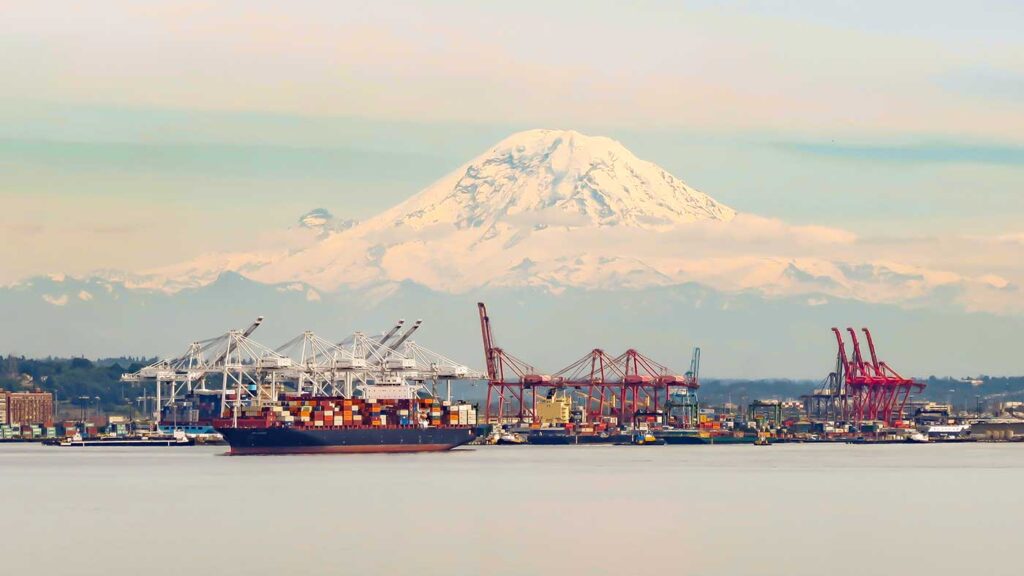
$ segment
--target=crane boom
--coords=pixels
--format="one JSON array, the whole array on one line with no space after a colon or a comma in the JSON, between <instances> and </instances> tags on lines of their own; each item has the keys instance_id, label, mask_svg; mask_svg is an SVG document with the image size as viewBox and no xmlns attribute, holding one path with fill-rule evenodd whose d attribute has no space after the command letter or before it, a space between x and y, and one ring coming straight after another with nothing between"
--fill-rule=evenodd
<instances>
[{"instance_id":1,"label":"crane boom","mask_svg":"<svg viewBox=\"0 0 1024 576\"><path fill-rule=\"evenodd\" d=\"M865 335L868 345L871 358L871 363L876 374L877 375L881 376L883 371L878 360L875 347L872 336L868 328L865 327L861 329Z\"/></svg>"},{"instance_id":2,"label":"crane boom","mask_svg":"<svg viewBox=\"0 0 1024 576\"><path fill-rule=\"evenodd\" d=\"M838 354L840 366L846 374L850 374L850 367L849 362L841 332L838 328L834 327L830 330L832 330L837 340L838 346Z\"/></svg>"},{"instance_id":3,"label":"crane boom","mask_svg":"<svg viewBox=\"0 0 1024 576\"><path fill-rule=\"evenodd\" d=\"M262 324L264 317L259 315L254 322L242 332L242 337L247 338ZM229 352L230 348L228 348L212 361L212 365L216 365L222 363Z\"/></svg>"},{"instance_id":4,"label":"crane boom","mask_svg":"<svg viewBox=\"0 0 1024 576\"><path fill-rule=\"evenodd\" d=\"M691 359L690 372L689 376L693 384L699 385L699 371L700 367L701 349L698 347L694 347L693 354Z\"/></svg>"},{"instance_id":5,"label":"crane boom","mask_svg":"<svg viewBox=\"0 0 1024 576\"><path fill-rule=\"evenodd\" d=\"M497 372L495 354L490 322L484 302L478 302L478 308L480 319L486 366L489 379L493 381L497 378Z\"/></svg>"},{"instance_id":6,"label":"crane boom","mask_svg":"<svg viewBox=\"0 0 1024 576\"><path fill-rule=\"evenodd\" d=\"M394 344L390 346L392 349L396 349L402 344L419 328L423 321L419 319L415 321L414 325L407 329Z\"/></svg>"},{"instance_id":7,"label":"crane boom","mask_svg":"<svg viewBox=\"0 0 1024 576\"><path fill-rule=\"evenodd\" d=\"M265 317L261 316L258 316L254 323L249 326L243 333L243 337L249 337L262 323Z\"/></svg>"},{"instance_id":8,"label":"crane boom","mask_svg":"<svg viewBox=\"0 0 1024 576\"><path fill-rule=\"evenodd\" d=\"M857 337L856 331L852 328L847 327L847 330L851 337L854 349L854 356L852 359L853 364L859 375L866 375L865 365L860 346L859 340Z\"/></svg>"},{"instance_id":9,"label":"crane boom","mask_svg":"<svg viewBox=\"0 0 1024 576\"><path fill-rule=\"evenodd\" d=\"M399 319L394 327L378 340L374 340L370 339L370 343L368 346L368 353L372 354L381 348L385 346L386 342L392 338L401 328L404 325L405 319Z\"/></svg>"},{"instance_id":10,"label":"crane boom","mask_svg":"<svg viewBox=\"0 0 1024 576\"><path fill-rule=\"evenodd\" d=\"M379 342L380 347L381 346L385 345L387 341L391 339L401 328L404 324L405 320L401 318L392 329L383 336Z\"/></svg>"}]
</instances>

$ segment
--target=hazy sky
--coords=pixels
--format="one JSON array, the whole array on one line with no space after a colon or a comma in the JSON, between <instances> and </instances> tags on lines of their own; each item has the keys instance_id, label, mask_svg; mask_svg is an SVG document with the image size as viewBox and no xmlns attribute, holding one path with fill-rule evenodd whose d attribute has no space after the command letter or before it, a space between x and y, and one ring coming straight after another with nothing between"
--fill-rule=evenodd
<instances>
[{"instance_id":1,"label":"hazy sky","mask_svg":"<svg viewBox=\"0 0 1024 576\"><path fill-rule=\"evenodd\" d=\"M54 2L2 0L0 6L0 282L55 271L81 273L97 268L139 268L181 260L205 251L246 247L266 230L287 227L309 208L325 207L341 217L366 217L405 198L513 131L537 127L571 128L617 138L632 150L736 209L791 221L841 227L861 235L913 240L954 234L1024 240L1024 2L779 2L259 2Z\"/></svg>"}]
</instances>

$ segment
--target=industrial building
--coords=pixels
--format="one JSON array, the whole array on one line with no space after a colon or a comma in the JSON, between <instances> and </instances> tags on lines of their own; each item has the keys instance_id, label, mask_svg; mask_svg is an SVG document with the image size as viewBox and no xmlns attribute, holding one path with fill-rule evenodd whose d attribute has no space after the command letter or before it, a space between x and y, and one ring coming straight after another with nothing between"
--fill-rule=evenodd
<instances>
[{"instance_id":1,"label":"industrial building","mask_svg":"<svg viewBox=\"0 0 1024 576\"><path fill-rule=\"evenodd\" d=\"M52 393L46 392L10 392L0 389L0 424L13 425L49 424L53 422L54 405Z\"/></svg>"},{"instance_id":2,"label":"industrial building","mask_svg":"<svg viewBox=\"0 0 1024 576\"><path fill-rule=\"evenodd\" d=\"M1024 434L1024 420L1013 418L997 418L976 421L971 423L970 428L970 432L971 436L981 439L994 440L1007 440L1020 439Z\"/></svg>"}]
</instances>

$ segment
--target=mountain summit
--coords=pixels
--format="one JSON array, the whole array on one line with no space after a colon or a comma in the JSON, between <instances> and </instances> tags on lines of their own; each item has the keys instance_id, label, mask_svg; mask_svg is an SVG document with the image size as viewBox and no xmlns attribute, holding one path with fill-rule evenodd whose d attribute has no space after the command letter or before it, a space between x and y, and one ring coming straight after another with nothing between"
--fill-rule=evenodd
<instances>
[{"instance_id":1,"label":"mountain summit","mask_svg":"<svg viewBox=\"0 0 1024 576\"><path fill-rule=\"evenodd\" d=\"M413 197L373 219L373 227L407 226L415 229L448 224L460 229L480 229L487 233L499 222L508 221L521 225L543 227L550 224L573 226L624 226L653 229L702 220L730 221L735 215L735 211L687 185L656 164L639 159L621 144L609 138L588 136L572 130L535 129L514 134Z\"/></svg>"}]
</instances>

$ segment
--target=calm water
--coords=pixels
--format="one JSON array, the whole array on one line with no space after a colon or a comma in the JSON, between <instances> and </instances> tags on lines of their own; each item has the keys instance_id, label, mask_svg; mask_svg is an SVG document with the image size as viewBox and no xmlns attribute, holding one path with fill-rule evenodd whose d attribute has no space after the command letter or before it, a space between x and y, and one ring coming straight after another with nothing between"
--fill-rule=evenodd
<instances>
[{"instance_id":1,"label":"calm water","mask_svg":"<svg viewBox=\"0 0 1024 576\"><path fill-rule=\"evenodd\" d=\"M65 449L36 446L0 446L0 558L7 573L109 575L143 572L154 575L211 574L393 574L444 575L621 574L728 575L1019 574L1024 495L1024 445L878 446L484 447L440 454L327 456L225 457L219 447L160 449Z\"/></svg>"}]
</instances>

